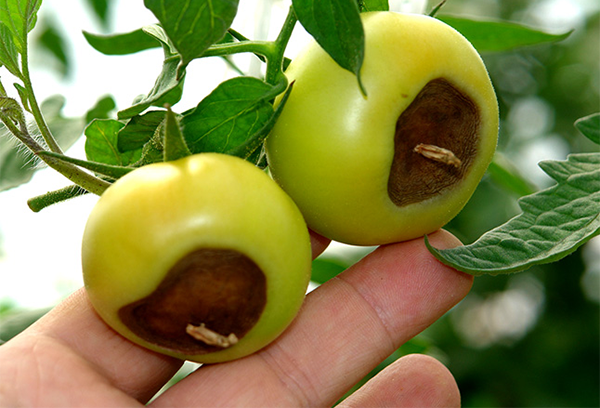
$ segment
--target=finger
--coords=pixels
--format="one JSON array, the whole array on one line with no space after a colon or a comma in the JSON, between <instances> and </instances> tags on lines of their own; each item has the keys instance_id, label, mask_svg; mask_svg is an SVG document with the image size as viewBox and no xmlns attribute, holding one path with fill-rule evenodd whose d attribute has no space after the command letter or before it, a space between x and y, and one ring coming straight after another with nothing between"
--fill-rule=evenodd
<instances>
[{"instance_id":1,"label":"finger","mask_svg":"<svg viewBox=\"0 0 600 408\"><path fill-rule=\"evenodd\" d=\"M128 395L142 402L146 402L150 398L175 374L182 364L179 360L150 351L140 347L122 337L105 324L93 309L84 290L80 289L69 297L22 334L5 344L17 343L20 347L30 344L46 344L44 348L36 348L37 358L42 365L47 365L45 359L67 359L78 364L71 366L71 371L63 373L75 381L84 376L92 375L119 388ZM55 376L46 379L51 382L55 380L57 391L62 391L60 385L64 380ZM57 350L55 356L51 357L46 351L51 349Z\"/></svg>"},{"instance_id":2,"label":"finger","mask_svg":"<svg viewBox=\"0 0 600 408\"><path fill-rule=\"evenodd\" d=\"M284 334L263 351L248 358L223 365L205 366L173 387L154 402L158 406L221 406L243 405L251 401L257 406L312 406L331 405L351 387L403 343L417 334L440 317L467 294L472 284L472 277L458 272L440 263L428 252L421 239L408 242L381 247L344 273L310 293L300 314ZM438 232L429 238L437 248L456 246L460 243L447 232ZM233 385L237 393L231 392Z\"/></svg>"},{"instance_id":3,"label":"finger","mask_svg":"<svg viewBox=\"0 0 600 408\"><path fill-rule=\"evenodd\" d=\"M401 358L384 369L358 390L337 406L341 408L380 407L460 407L460 393L454 378L448 369L438 361L432 357L416 354L412 354Z\"/></svg>"},{"instance_id":4,"label":"finger","mask_svg":"<svg viewBox=\"0 0 600 408\"><path fill-rule=\"evenodd\" d=\"M147 402L177 371L182 366L182 361L162 355L138 346L116 333L96 314L86 295L85 291L81 289L73 294L11 343L19 342L23 346L39 342L42 337L48 344L47 349L56 344L61 351L71 353L81 363L79 369L88 371L95 370L94 374L117 386L128 395L142 402ZM329 240L311 232L311 241L314 258L329 245Z\"/></svg>"}]
</instances>

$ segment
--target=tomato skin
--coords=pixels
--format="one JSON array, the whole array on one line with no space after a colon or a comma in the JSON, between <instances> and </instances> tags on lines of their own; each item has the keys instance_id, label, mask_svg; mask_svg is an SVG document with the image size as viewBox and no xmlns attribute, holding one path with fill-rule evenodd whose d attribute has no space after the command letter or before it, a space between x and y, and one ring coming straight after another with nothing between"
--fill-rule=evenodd
<instances>
[{"instance_id":1,"label":"tomato skin","mask_svg":"<svg viewBox=\"0 0 600 408\"><path fill-rule=\"evenodd\" d=\"M362 95L355 76L337 65L316 43L310 44L289 66L286 75L294 87L283 111L267 141L267 155L272 176L297 203L311 229L333 240L356 245L376 245L412 239L437 230L457 214L467 202L489 165L496 147L498 130L498 107L494 91L482 60L469 42L451 27L430 17L389 12L375 12L362 14L366 40L365 60L360 74L368 96ZM399 207L391 201L386 189L394 154L394 135L398 118L427 84L437 78L444 78L456 85L477 104L481 116L478 152L463 180L441 194L423 201Z\"/></svg>"},{"instance_id":2,"label":"tomato skin","mask_svg":"<svg viewBox=\"0 0 600 408\"><path fill-rule=\"evenodd\" d=\"M278 336L296 315L303 300L310 277L311 259L310 239L303 217L293 202L264 172L247 162L231 156L209 153L203 153L172 162L152 164L139 168L116 181L100 198L90 215L83 235L82 258L85 287L92 304L103 319L120 334L144 347L176 357L206 363L225 361L248 355L263 347ZM135 335L118 317L119 308L151 294L164 278L165 274L180 258L199 248L220 248L234 250L246 255L257 264L267 277L267 303L256 325L234 346L209 354L191 355L159 347Z\"/></svg>"}]
</instances>

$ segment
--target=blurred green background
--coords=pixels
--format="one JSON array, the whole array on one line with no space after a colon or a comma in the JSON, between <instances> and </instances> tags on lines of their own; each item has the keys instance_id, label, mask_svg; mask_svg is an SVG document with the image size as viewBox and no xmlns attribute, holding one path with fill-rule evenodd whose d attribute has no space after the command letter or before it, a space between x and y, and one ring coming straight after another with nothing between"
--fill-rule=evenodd
<instances>
[{"instance_id":1,"label":"blurred green background","mask_svg":"<svg viewBox=\"0 0 600 408\"><path fill-rule=\"evenodd\" d=\"M473 289L466 299L431 327L401 348L377 369L405 354L416 352L431 354L447 365L458 381L465 407L600 407L600 337L599 333L600 269L600 242L597 237L565 259L510 276L476 278ZM483 55L498 94L501 116L499 156L513 166L534 189L546 188L553 183L536 165L541 160L563 160L571 152L594 151L598 148L574 129L573 122L579 118L600 111L600 6L597 1L553 0L449 0L440 13L472 17L498 18L522 23L554 33L574 30L568 39L560 43L531 47L508 53ZM467 206L446 228L468 244L486 231L503 223L519 212L516 194L505 189L488 173ZM69 75L74 62L58 20L44 20L34 46L51 54L58 77ZM345 247L330 251L314 262L314 280L322 283L368 253L368 248ZM0 301L0 339L7 340L45 311L15 310L10 300ZM110 1L86 0L102 27L110 28ZM431 2L425 6L428 11L436 2ZM2 241L0 232L0 258L2 254Z\"/></svg>"}]
</instances>

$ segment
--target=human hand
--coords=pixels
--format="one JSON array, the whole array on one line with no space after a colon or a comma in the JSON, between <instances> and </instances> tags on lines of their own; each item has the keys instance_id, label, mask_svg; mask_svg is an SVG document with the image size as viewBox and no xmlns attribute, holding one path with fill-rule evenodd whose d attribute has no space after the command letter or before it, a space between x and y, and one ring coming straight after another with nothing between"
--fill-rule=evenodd
<instances>
[{"instance_id":1,"label":"human hand","mask_svg":"<svg viewBox=\"0 0 600 408\"><path fill-rule=\"evenodd\" d=\"M402 344L433 323L467 294L472 284L472 277L455 271L439 263L426 249L422 239L382 246L337 277L322 285L308 295L300 313L288 329L274 342L258 353L236 361L203 366L156 398L150 406L170 406L192 407L241 406L259 407L278 406L332 406L349 389ZM120 336L105 324L94 311L83 290L79 290L24 332L0 347L0 406L89 407L144 406L181 366L181 361L144 349ZM460 396L455 380L447 369L435 359L422 355L410 355L397 360L342 403L342 407L403 406L460 406ZM429 236L433 245L440 248L457 246L459 242L444 230ZM329 244L324 238L313 236L313 255L317 256Z\"/></svg>"}]
</instances>

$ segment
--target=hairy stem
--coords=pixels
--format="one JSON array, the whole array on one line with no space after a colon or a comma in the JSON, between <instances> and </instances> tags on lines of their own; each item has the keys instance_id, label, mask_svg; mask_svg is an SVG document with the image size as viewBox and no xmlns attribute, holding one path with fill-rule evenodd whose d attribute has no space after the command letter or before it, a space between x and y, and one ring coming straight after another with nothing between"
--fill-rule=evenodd
<instances>
[{"instance_id":1,"label":"hairy stem","mask_svg":"<svg viewBox=\"0 0 600 408\"><path fill-rule=\"evenodd\" d=\"M23 78L23 84L28 94L28 99L31 110L32 113L44 140L51 151L58 153L62 153L62 150L51 132L44 118L35 96L30 76L28 60L28 47L27 42L23 45L23 50L21 56L21 62Z\"/></svg>"},{"instance_id":2,"label":"hairy stem","mask_svg":"<svg viewBox=\"0 0 600 408\"><path fill-rule=\"evenodd\" d=\"M111 184L84 171L80 168L72 164L55 157L44 155L45 150L29 133L24 126L19 127L9 118L4 114L0 114L0 119L12 134L39 158L43 161L50 167L57 171L71 181L88 191L95 194L101 195Z\"/></svg>"},{"instance_id":3,"label":"hairy stem","mask_svg":"<svg viewBox=\"0 0 600 408\"><path fill-rule=\"evenodd\" d=\"M30 209L35 212L38 212L51 205L71 199L88 193L88 192L77 185L71 185L58 190L49 192L39 196L34 197L28 200L27 203Z\"/></svg>"}]
</instances>

